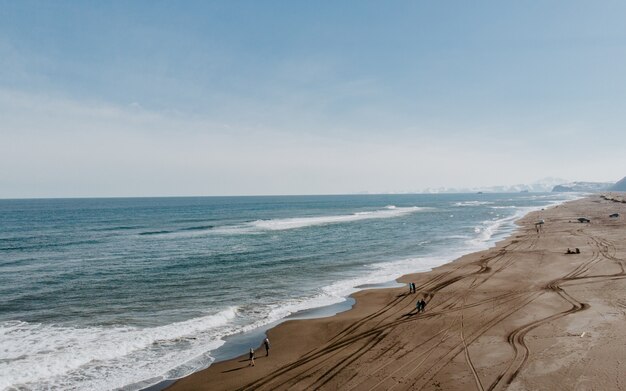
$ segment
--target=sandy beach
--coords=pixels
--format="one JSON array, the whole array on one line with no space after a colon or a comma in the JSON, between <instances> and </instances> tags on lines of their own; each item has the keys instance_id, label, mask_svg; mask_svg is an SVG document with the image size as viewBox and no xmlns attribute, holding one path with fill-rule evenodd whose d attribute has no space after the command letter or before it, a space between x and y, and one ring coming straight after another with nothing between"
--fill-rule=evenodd
<instances>
[{"instance_id":1,"label":"sandy beach","mask_svg":"<svg viewBox=\"0 0 626 391\"><path fill-rule=\"evenodd\" d=\"M403 276L399 281L416 283L417 293L411 294L407 288L367 290L355 294L356 303L353 309L330 318L286 321L268 332L271 343L270 356L265 358L265 348L256 349L256 366L248 367L247 355L215 364L207 369L177 381L167 390L294 390L317 389L340 390L617 390L626 389L626 226L626 204L594 196L531 213L519 221L520 228L512 235L489 250L471 254L429 272ZM415 312L415 302L425 296L427 304L424 313ZM580 250L580 254L566 254L567 248ZM579 223L578 217L590 218L591 223ZM620 213L620 218L609 218L612 213ZM542 226L534 225L539 220L546 221Z\"/></svg>"}]
</instances>

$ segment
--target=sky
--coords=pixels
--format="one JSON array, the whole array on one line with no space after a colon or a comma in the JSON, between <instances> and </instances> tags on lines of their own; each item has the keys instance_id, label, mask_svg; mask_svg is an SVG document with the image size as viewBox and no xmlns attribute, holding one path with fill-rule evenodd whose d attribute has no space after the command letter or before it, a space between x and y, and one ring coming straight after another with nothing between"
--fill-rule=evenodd
<instances>
[{"instance_id":1,"label":"sky","mask_svg":"<svg viewBox=\"0 0 626 391\"><path fill-rule=\"evenodd\" d=\"M617 181L626 175L626 2L618 1L388 1L81 1L0 1L0 198L53 197L318 194L413 192L442 187L458 188L529 183L547 177L592 181Z\"/></svg>"}]
</instances>

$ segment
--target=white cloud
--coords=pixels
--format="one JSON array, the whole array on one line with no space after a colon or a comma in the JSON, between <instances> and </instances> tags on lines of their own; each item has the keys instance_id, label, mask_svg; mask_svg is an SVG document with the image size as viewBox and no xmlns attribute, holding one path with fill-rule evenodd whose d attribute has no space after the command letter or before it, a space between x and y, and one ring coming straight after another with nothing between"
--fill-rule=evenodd
<instances>
[{"instance_id":1,"label":"white cloud","mask_svg":"<svg viewBox=\"0 0 626 391\"><path fill-rule=\"evenodd\" d=\"M227 125L197 117L193 118L177 113L150 112L136 105L122 107L94 102L81 102L55 97L6 91L0 92L0 197L197 195L252 194L303 194L405 191L416 191L429 187L464 187L531 182L541 177L552 176L591 180L619 179L624 162L623 154L590 155L577 150L561 151L553 145L536 145L525 142L523 135L504 136L491 139L474 137L472 131L455 137L414 127L403 132L382 130L359 133L358 129L348 129L345 137L334 136L331 128L320 134L299 129L292 122L283 128L252 127L240 125L233 121Z\"/></svg>"}]
</instances>

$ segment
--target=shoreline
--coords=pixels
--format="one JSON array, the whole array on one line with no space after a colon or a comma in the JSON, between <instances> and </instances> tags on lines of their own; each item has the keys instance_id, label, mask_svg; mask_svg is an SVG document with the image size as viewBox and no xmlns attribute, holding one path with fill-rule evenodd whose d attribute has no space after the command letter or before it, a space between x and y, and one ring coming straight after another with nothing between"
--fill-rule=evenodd
<instances>
[{"instance_id":1,"label":"shoreline","mask_svg":"<svg viewBox=\"0 0 626 391\"><path fill-rule=\"evenodd\" d=\"M407 283L399 282L404 277L416 274L428 273L444 265L455 262L462 257L480 251L488 250L515 233L518 228L517 221L528 214L556 206L568 201L562 201L557 203L534 208L519 215L502 218L498 221L512 222L512 226L503 232L497 233L484 242L486 247L482 249L470 249L457 251L455 255L450 255L446 260L436 266L400 275L394 279L376 283L371 283L355 286L356 291L343 297L343 301L318 307L313 307L301 310L252 330L232 335L226 337L223 345L211 352L214 359L209 366L196 371L180 378L166 379L140 389L144 391L160 391L166 389L178 381L199 372L206 370L211 366L222 362L245 356L249 348L255 344L250 342L256 340L261 341L265 338L267 331L272 329L287 321L294 320L302 320L321 319L336 316L341 313L352 310L356 302L354 295L359 292L372 289L407 288Z\"/></svg>"},{"instance_id":2,"label":"shoreline","mask_svg":"<svg viewBox=\"0 0 626 391\"><path fill-rule=\"evenodd\" d=\"M209 366L196 371L180 378L162 380L157 383L141 388L142 391L158 391L166 389L176 382L187 377L206 370L211 366L246 355L250 347L255 345L251 341L261 341L265 338L267 331L277 327L287 321L321 319L336 316L344 312L352 310L356 301L354 295L362 291L383 289L398 288L407 289L407 283L399 282L405 277L410 275L428 273L444 265L456 262L459 258L473 253L490 249L516 232L519 227L517 221L530 213L537 212L570 201L566 200L542 206L532 207L523 207L519 214L501 218L493 222L498 225L504 223L508 226L501 232L496 232L474 248L458 249L448 256L438 255L442 260L436 266L426 266L423 270L419 270L399 275L393 279L380 282L363 284L354 287L355 291L344 296L342 301L317 307L306 308L293 313L285 317L260 326L252 330L227 336L223 345L212 351L211 355L214 359Z\"/></svg>"},{"instance_id":3,"label":"shoreline","mask_svg":"<svg viewBox=\"0 0 626 391\"><path fill-rule=\"evenodd\" d=\"M298 353L305 353L329 342L323 337L313 335L321 329L325 331L339 328L345 324L371 314L395 301L405 302L402 308L410 312L412 303L407 303L406 287L381 290L362 290L351 295L356 301L356 305L349 311L338 314L330 318L312 319L303 321L287 320L267 332L271 341L278 339L279 346L272 342L272 352L277 351L283 340L287 340L286 345L291 347L288 357L283 357L269 367L259 370L260 364L244 372L247 359L244 354L234 359L214 363L208 368L178 380L168 389L227 389L236 388L251 380L270 375L273 380L285 376L281 373L276 373L277 368L287 366L290 361L294 361L299 357ZM517 221L517 229L488 249L466 255L427 272L405 275L396 280L405 283L412 281L427 280L434 275L453 273L457 269L474 265L484 257L498 255L505 248L520 241L520 237L530 235L534 230L533 221L540 216L560 214L556 209L589 202L597 196L592 196L581 200L571 201L528 213ZM417 288L429 296L429 305L434 296L432 289L424 290L427 285L420 283ZM302 348L292 346L294 340L302 342ZM437 286L436 291L444 290L447 285ZM422 318L429 318L424 315L417 315ZM236 376L229 375L233 372L237 372ZM539 232L537 236L543 236Z\"/></svg>"},{"instance_id":4,"label":"shoreline","mask_svg":"<svg viewBox=\"0 0 626 391\"><path fill-rule=\"evenodd\" d=\"M478 388L503 389L520 383L522 390L544 375L541 371L542 354L529 354L544 350L529 346L530 336L534 342L538 334L555 346L563 333L577 336L572 323L588 323L584 329L588 339L596 334L592 327L610 327L612 338L626 339L626 331L618 331L613 321L595 325L588 309L590 300L580 301L565 287L579 280L586 282L580 289L597 284L624 284L623 250L614 239L616 227L623 227L624 223L603 216L611 209L623 213L626 206L603 200L597 194L589 197L529 213L517 221L518 229L489 249L469 254L427 272L401 276L398 281L404 283L414 280L421 295L426 295L428 304L425 313L413 313L414 302L420 295L409 295L404 288L363 290L350 295L357 301L352 309L328 318L285 321L267 332L272 345L270 358L258 357L256 366L249 369L246 355L214 364L207 368L178 380L166 389L303 389L312 388L384 389L391 386L401 389L455 389ZM592 218L592 224L582 225L570 221L583 212ZM605 379L594 378L595 382L626 381L618 370ZM610 349L586 349L587 353L602 357L614 354ZM580 247L582 255L573 256L563 254L566 247ZM555 372L569 371L568 358L560 365L552 364ZM567 358L576 344L566 344L558 349ZM533 221L545 217L546 226L536 233ZM415 368L410 371L406 367L408 358ZM558 373L551 378L563 380L563 375ZM585 351L574 349L575 354L582 355ZM603 273L587 276L603 268ZM587 363L586 369L600 364ZM549 332L551 327L560 333Z\"/></svg>"},{"instance_id":5,"label":"shoreline","mask_svg":"<svg viewBox=\"0 0 626 391\"><path fill-rule=\"evenodd\" d=\"M319 307L310 308L298 311L286 317L259 327L250 331L227 336L224 344L212 352L215 359L211 364L212 365L242 356L242 352L246 352L250 346L254 346L255 341L261 341L265 338L268 331L278 326L284 322L294 320L306 320L330 318L347 311L352 310L357 301L352 296L352 293L344 298L344 301ZM179 380L207 369L208 367L195 372L181 378L163 380L155 384L142 388L141 391L157 391L164 390ZM364 290L391 289L405 287L405 284L398 283L396 278L396 280L375 284L368 284L355 287Z\"/></svg>"},{"instance_id":6,"label":"shoreline","mask_svg":"<svg viewBox=\"0 0 626 391\"><path fill-rule=\"evenodd\" d=\"M32 284L11 284L6 288L12 292L6 318L4 342L14 358L8 360L2 379L7 384L52 387L143 389L167 379L178 379L205 368L215 361L214 353L232 335L241 335L302 310L343 302L355 291L394 280L413 271L425 272L465 254L489 247L515 229L514 221L530 211L580 196L577 194L489 194L399 195L296 200L280 198L270 201L239 204L230 198L217 204L209 202L141 201L131 206L145 208L147 215L129 213L130 204L115 200L87 201L71 207L66 203L24 203L7 227L28 227L42 231L38 237L15 231L7 240L9 261L6 272L13 283L28 275ZM37 291L29 301L42 312L21 311L20 298L39 286L37 280L68 271L70 280L60 278L58 286L50 295ZM365 216L374 211L374 221L334 224L334 216ZM273 229L219 231L220 227L239 227L262 221L271 222ZM44 268L38 267L43 258L33 257L33 265L18 260L44 251L57 261ZM74 306L73 288L77 284L87 287L81 294L81 302L96 303L92 308ZM47 222L29 218L52 211L58 215L59 227L53 227ZM92 221L86 214L112 213L107 221ZM209 220L216 229L215 235L204 233ZM242 340L238 355L248 350L249 343ZM63 233L63 240L39 240ZM230 205L212 217L209 212ZM74 268L78 258L82 268Z\"/></svg>"}]
</instances>

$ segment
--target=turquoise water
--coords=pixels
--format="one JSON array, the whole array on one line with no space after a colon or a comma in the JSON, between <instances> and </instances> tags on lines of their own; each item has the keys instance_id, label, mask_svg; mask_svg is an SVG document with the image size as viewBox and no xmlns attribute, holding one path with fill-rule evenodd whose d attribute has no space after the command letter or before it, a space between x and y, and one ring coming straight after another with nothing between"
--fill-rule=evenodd
<instances>
[{"instance_id":1,"label":"turquoise water","mask_svg":"<svg viewBox=\"0 0 626 391\"><path fill-rule=\"evenodd\" d=\"M561 202L572 195L523 193L511 194L402 195L92 199L0 200L0 388L21 387L32 389L109 389L119 387L135 389L166 379L178 377L209 365L214 351L223 344L226 337L251 330L306 309L341 302L359 286L390 281L405 273L430 269L465 253L482 249L511 232L515 220L527 212Z\"/></svg>"}]
</instances>

